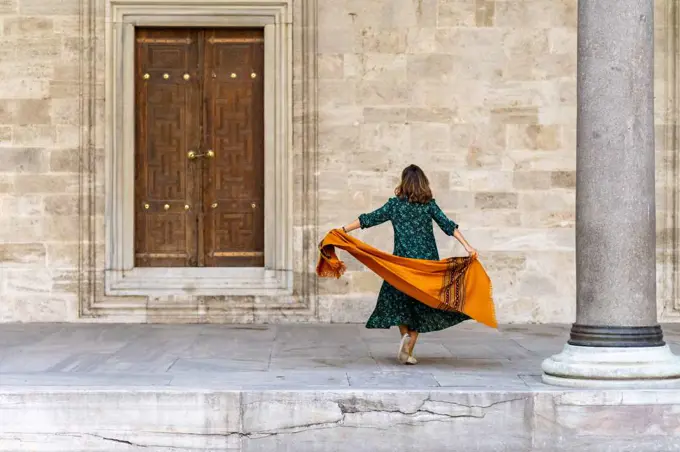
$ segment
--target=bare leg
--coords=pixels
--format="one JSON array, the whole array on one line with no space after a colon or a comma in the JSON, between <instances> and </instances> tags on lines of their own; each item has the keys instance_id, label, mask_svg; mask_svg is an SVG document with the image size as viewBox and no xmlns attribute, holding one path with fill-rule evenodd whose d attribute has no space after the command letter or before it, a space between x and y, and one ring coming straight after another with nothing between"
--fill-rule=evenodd
<instances>
[{"instance_id":1,"label":"bare leg","mask_svg":"<svg viewBox=\"0 0 680 452\"><path fill-rule=\"evenodd\" d=\"M399 325L400 336L400 340L399 349L397 356L398 361L402 363L402 364L406 364L409 357L409 341L410 339L408 326L404 325Z\"/></svg>"},{"instance_id":2,"label":"bare leg","mask_svg":"<svg viewBox=\"0 0 680 452\"><path fill-rule=\"evenodd\" d=\"M406 325L399 325L400 337L402 337L406 334L410 334L410 331Z\"/></svg>"},{"instance_id":3,"label":"bare leg","mask_svg":"<svg viewBox=\"0 0 680 452\"><path fill-rule=\"evenodd\" d=\"M412 356L414 348L416 344L419 334L418 332L414 331L409 331L408 333L410 337L410 340L408 346L408 350L409 356Z\"/></svg>"}]
</instances>

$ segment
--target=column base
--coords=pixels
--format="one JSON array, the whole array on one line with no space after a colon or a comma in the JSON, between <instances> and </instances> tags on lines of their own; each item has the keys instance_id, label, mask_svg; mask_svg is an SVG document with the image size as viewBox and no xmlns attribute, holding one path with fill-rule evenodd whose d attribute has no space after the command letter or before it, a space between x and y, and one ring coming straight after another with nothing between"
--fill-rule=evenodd
<instances>
[{"instance_id":1,"label":"column base","mask_svg":"<svg viewBox=\"0 0 680 452\"><path fill-rule=\"evenodd\" d=\"M567 344L561 353L545 360L542 365L544 383L552 385L579 388L649 388L680 387L680 358L675 356L667 345L656 347L586 347Z\"/></svg>"}]
</instances>

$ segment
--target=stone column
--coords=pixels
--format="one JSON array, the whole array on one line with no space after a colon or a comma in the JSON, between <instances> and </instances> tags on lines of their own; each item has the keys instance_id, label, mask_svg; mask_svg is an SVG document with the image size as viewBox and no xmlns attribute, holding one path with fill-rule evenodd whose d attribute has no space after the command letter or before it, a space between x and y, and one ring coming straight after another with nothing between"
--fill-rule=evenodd
<instances>
[{"instance_id":1,"label":"stone column","mask_svg":"<svg viewBox=\"0 0 680 452\"><path fill-rule=\"evenodd\" d=\"M549 358L543 364L543 382L556 385L585 387L639 385L661 386L680 382L680 363L665 344L661 328L657 323L656 292L654 100L653 78L654 64L654 0L578 0L578 80L576 228L577 318L571 330L571 337L561 354Z\"/></svg>"}]
</instances>

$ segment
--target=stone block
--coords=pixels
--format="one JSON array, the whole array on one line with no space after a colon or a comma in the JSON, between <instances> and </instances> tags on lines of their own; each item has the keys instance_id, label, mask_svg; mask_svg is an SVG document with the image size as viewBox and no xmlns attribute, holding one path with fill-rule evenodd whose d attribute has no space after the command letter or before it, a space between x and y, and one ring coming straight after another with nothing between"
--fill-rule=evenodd
<instances>
[{"instance_id":1,"label":"stone block","mask_svg":"<svg viewBox=\"0 0 680 452\"><path fill-rule=\"evenodd\" d=\"M459 116L456 109L444 107L425 107L421 108L415 107L406 109L406 120L410 122L440 123L445 124L450 124Z\"/></svg>"},{"instance_id":2,"label":"stone block","mask_svg":"<svg viewBox=\"0 0 680 452\"><path fill-rule=\"evenodd\" d=\"M48 165L46 152L42 149L30 148L0 148L0 172L33 173L39 173L47 170Z\"/></svg>"},{"instance_id":3,"label":"stone block","mask_svg":"<svg viewBox=\"0 0 680 452\"><path fill-rule=\"evenodd\" d=\"M318 75L320 79L344 79L344 54L320 54L318 58Z\"/></svg>"},{"instance_id":4,"label":"stone block","mask_svg":"<svg viewBox=\"0 0 680 452\"><path fill-rule=\"evenodd\" d=\"M475 194L475 207L482 210L499 209L516 209L518 206L518 195L515 193L489 192L484 193L479 193Z\"/></svg>"},{"instance_id":5,"label":"stone block","mask_svg":"<svg viewBox=\"0 0 680 452\"><path fill-rule=\"evenodd\" d=\"M403 107L364 107L362 119L364 123L405 123L407 119L407 108Z\"/></svg>"},{"instance_id":6,"label":"stone block","mask_svg":"<svg viewBox=\"0 0 680 452\"><path fill-rule=\"evenodd\" d=\"M535 227L540 228L575 228L575 212L571 209L570 211L560 212L543 211L523 212L521 214L521 226L529 228Z\"/></svg>"},{"instance_id":7,"label":"stone block","mask_svg":"<svg viewBox=\"0 0 680 452\"><path fill-rule=\"evenodd\" d=\"M7 215L28 216L41 215L44 211L43 198L39 195L32 195L5 196L0 197L0 211Z\"/></svg>"},{"instance_id":8,"label":"stone block","mask_svg":"<svg viewBox=\"0 0 680 452\"><path fill-rule=\"evenodd\" d=\"M80 88L77 80L72 80L67 81L61 80L51 80L48 85L49 95L50 98L55 99L71 98L71 99L79 97Z\"/></svg>"},{"instance_id":9,"label":"stone block","mask_svg":"<svg viewBox=\"0 0 680 452\"><path fill-rule=\"evenodd\" d=\"M431 188L434 193L441 191L448 191L450 188L450 184L451 180L450 173L446 171L437 171L436 169L432 170L428 169L427 176L430 182ZM395 183L390 185L396 186L400 180L396 177Z\"/></svg>"},{"instance_id":10,"label":"stone block","mask_svg":"<svg viewBox=\"0 0 680 452\"><path fill-rule=\"evenodd\" d=\"M326 108L333 109L338 107L351 106L355 105L357 97L357 83L352 81L342 80L319 80L319 95L318 99L319 105L323 112Z\"/></svg>"},{"instance_id":11,"label":"stone block","mask_svg":"<svg viewBox=\"0 0 680 452\"><path fill-rule=\"evenodd\" d=\"M478 27L489 27L494 26L495 20L495 12L496 0L476 0L475 5L476 9L475 14L475 25Z\"/></svg>"},{"instance_id":12,"label":"stone block","mask_svg":"<svg viewBox=\"0 0 680 452\"><path fill-rule=\"evenodd\" d=\"M6 15L15 14L16 14L17 10L18 3L17 0L0 0L0 14Z\"/></svg>"},{"instance_id":13,"label":"stone block","mask_svg":"<svg viewBox=\"0 0 680 452\"><path fill-rule=\"evenodd\" d=\"M351 28L338 27L335 23L333 25L325 29L328 33L320 33L318 40L318 49L321 54L342 54L353 53L358 46L357 42L361 40L353 33ZM337 17L333 19L337 22Z\"/></svg>"},{"instance_id":14,"label":"stone block","mask_svg":"<svg viewBox=\"0 0 680 452\"><path fill-rule=\"evenodd\" d=\"M552 28L548 30L549 47L550 53L565 54L574 54L577 49L577 34L575 28Z\"/></svg>"},{"instance_id":15,"label":"stone block","mask_svg":"<svg viewBox=\"0 0 680 452\"><path fill-rule=\"evenodd\" d=\"M43 99L48 96L49 84L46 80L41 79L25 78L28 76L14 76L8 75L3 77L3 87L2 96L6 99Z\"/></svg>"},{"instance_id":16,"label":"stone block","mask_svg":"<svg viewBox=\"0 0 680 452\"><path fill-rule=\"evenodd\" d=\"M80 126L74 125L56 125L54 129L56 133L56 141L60 147L70 148L74 148L79 146L81 142L81 135L83 130Z\"/></svg>"},{"instance_id":17,"label":"stone block","mask_svg":"<svg viewBox=\"0 0 680 452\"><path fill-rule=\"evenodd\" d=\"M408 105L422 109L429 108L436 108L440 109L445 108L458 110L459 106L459 95L456 91L452 89L449 83L438 81L431 81L423 80L409 86L409 91L406 92L409 100Z\"/></svg>"},{"instance_id":18,"label":"stone block","mask_svg":"<svg viewBox=\"0 0 680 452\"><path fill-rule=\"evenodd\" d=\"M386 28L382 29L369 27L362 30L361 37L361 41L362 51L368 53L377 53L400 54L405 53L407 40L407 28Z\"/></svg>"},{"instance_id":19,"label":"stone block","mask_svg":"<svg viewBox=\"0 0 680 452\"><path fill-rule=\"evenodd\" d=\"M4 413L5 416L11 416L18 433L30 433L31 417L40 416L49 427L44 433L55 433L68 426L81 425L86 437L102 428L125 443L156 444L160 447L205 448L213 450L231 450L235 443L229 439L232 434L238 437L238 403L240 395L234 392L194 394L188 393L182 396L180 392L170 390L164 395L153 393L142 394L130 393L126 395L109 393L105 391L89 393L85 396L89 401L84 406L117 407L112 410L103 409L113 415L96 415L92 409L70 409L68 415L63 418L49 408L53 396L49 393L3 395L6 402L18 406L30 406L31 410ZM88 449L93 446L97 449L111 441L99 438L93 441L82 441L79 445ZM196 436L181 434L177 439L178 432L196 431ZM65 405L75 402L74 398L66 396ZM156 432L139 434L133 432Z\"/></svg>"},{"instance_id":20,"label":"stone block","mask_svg":"<svg viewBox=\"0 0 680 452\"><path fill-rule=\"evenodd\" d=\"M59 36L66 36L75 37L80 36L80 16L76 14L77 15L62 15L45 17L42 19L51 21L54 33ZM97 23L97 32L101 31Z\"/></svg>"},{"instance_id":21,"label":"stone block","mask_svg":"<svg viewBox=\"0 0 680 452\"><path fill-rule=\"evenodd\" d=\"M534 59L551 51L549 36L550 29L527 27L515 28L504 31L503 38L503 48L506 53L510 54L511 59L525 62ZM535 69L529 65L525 70L530 71Z\"/></svg>"},{"instance_id":22,"label":"stone block","mask_svg":"<svg viewBox=\"0 0 680 452\"><path fill-rule=\"evenodd\" d=\"M387 83L398 83L406 80L407 60L406 55L381 53L363 55L361 59L361 71L358 75L361 80L375 80Z\"/></svg>"},{"instance_id":23,"label":"stone block","mask_svg":"<svg viewBox=\"0 0 680 452\"><path fill-rule=\"evenodd\" d=\"M49 158L49 169L53 172L66 172L75 173L79 171L80 159L80 153L79 149L54 149L50 151Z\"/></svg>"},{"instance_id":24,"label":"stone block","mask_svg":"<svg viewBox=\"0 0 680 452\"><path fill-rule=\"evenodd\" d=\"M437 50L437 45L435 37L436 33L436 28L425 28L418 27L414 28L409 28L407 32L406 50L407 54L435 53Z\"/></svg>"},{"instance_id":25,"label":"stone block","mask_svg":"<svg viewBox=\"0 0 680 452\"><path fill-rule=\"evenodd\" d=\"M417 153L429 154L435 152L444 152L449 150L449 145L451 140L450 135L450 128L448 124L428 123L419 123L415 122L410 125L410 146L411 150Z\"/></svg>"},{"instance_id":26,"label":"stone block","mask_svg":"<svg viewBox=\"0 0 680 452\"><path fill-rule=\"evenodd\" d=\"M459 0L455 1L445 0L438 0L437 23L439 27L473 27L477 26L477 0Z\"/></svg>"},{"instance_id":27,"label":"stone block","mask_svg":"<svg viewBox=\"0 0 680 452\"><path fill-rule=\"evenodd\" d=\"M23 126L14 126L13 144L17 146L36 147L52 147L56 142L56 128L50 125L27 125Z\"/></svg>"},{"instance_id":28,"label":"stone block","mask_svg":"<svg viewBox=\"0 0 680 452\"><path fill-rule=\"evenodd\" d=\"M80 101L77 99L56 99L51 101L49 107L45 109L48 114L52 124L59 125L70 125L75 126L80 123Z\"/></svg>"},{"instance_id":29,"label":"stone block","mask_svg":"<svg viewBox=\"0 0 680 452\"><path fill-rule=\"evenodd\" d=\"M78 191L79 185L79 180L77 174L40 174L38 175L16 175L14 182L15 190L19 193L43 193L47 194L52 193L74 193Z\"/></svg>"},{"instance_id":30,"label":"stone block","mask_svg":"<svg viewBox=\"0 0 680 452\"><path fill-rule=\"evenodd\" d=\"M471 209L474 205L475 201L475 197L473 192L460 190L453 190L437 194L437 202L444 211L454 210L458 211Z\"/></svg>"},{"instance_id":31,"label":"stone block","mask_svg":"<svg viewBox=\"0 0 680 452\"><path fill-rule=\"evenodd\" d=\"M409 84L405 80L372 80L360 81L357 85L357 97L363 100L366 104L374 106L392 106L399 105L406 106L409 102L410 93L409 88Z\"/></svg>"},{"instance_id":32,"label":"stone block","mask_svg":"<svg viewBox=\"0 0 680 452\"><path fill-rule=\"evenodd\" d=\"M476 169L468 172L467 175L471 189L480 192L490 192L494 193L505 192L511 192L513 189L513 173L509 171L498 171L490 169L487 171Z\"/></svg>"},{"instance_id":33,"label":"stone block","mask_svg":"<svg viewBox=\"0 0 680 452\"><path fill-rule=\"evenodd\" d=\"M74 241L64 243L57 243L53 242L46 245L46 251L47 265L49 268L63 270L73 270L78 268L79 257L81 252L79 244ZM104 251L102 247L97 247L98 252L101 253Z\"/></svg>"},{"instance_id":34,"label":"stone block","mask_svg":"<svg viewBox=\"0 0 680 452\"><path fill-rule=\"evenodd\" d=\"M576 171L555 171L551 173L551 185L556 188L576 188Z\"/></svg>"},{"instance_id":35,"label":"stone block","mask_svg":"<svg viewBox=\"0 0 680 452\"><path fill-rule=\"evenodd\" d=\"M576 28L577 18L577 2L574 0L512 0L508 1L496 1L495 20L496 27L511 27L529 24L537 28L551 28L555 27Z\"/></svg>"},{"instance_id":36,"label":"stone block","mask_svg":"<svg viewBox=\"0 0 680 452\"><path fill-rule=\"evenodd\" d=\"M508 144L509 148L514 149L543 150L555 150L560 148L561 142L561 130L559 126L551 125L513 125L508 127Z\"/></svg>"},{"instance_id":37,"label":"stone block","mask_svg":"<svg viewBox=\"0 0 680 452\"><path fill-rule=\"evenodd\" d=\"M549 189L553 183L553 173L546 171L517 171L513 173L513 188L523 190L545 190Z\"/></svg>"},{"instance_id":38,"label":"stone block","mask_svg":"<svg viewBox=\"0 0 680 452\"><path fill-rule=\"evenodd\" d=\"M3 145L11 143L13 139L13 126L0 126L0 145Z\"/></svg>"},{"instance_id":39,"label":"stone block","mask_svg":"<svg viewBox=\"0 0 680 452\"><path fill-rule=\"evenodd\" d=\"M79 2L74 0L55 0L47 4L39 0L18 0L19 4L19 12L21 15L32 16L73 16L79 14Z\"/></svg>"},{"instance_id":40,"label":"stone block","mask_svg":"<svg viewBox=\"0 0 680 452\"><path fill-rule=\"evenodd\" d=\"M46 214L59 216L66 215L78 215L79 211L79 199L78 194L68 194L66 195L48 195L44 197L45 211Z\"/></svg>"},{"instance_id":41,"label":"stone block","mask_svg":"<svg viewBox=\"0 0 680 452\"><path fill-rule=\"evenodd\" d=\"M403 149L406 150L410 144L410 127L404 124L386 124L383 123L379 124L364 124L361 128L361 150L375 157L376 162L381 161L385 162L391 160L396 161L399 156L395 151ZM366 168L358 165L357 169L370 170L372 168Z\"/></svg>"},{"instance_id":42,"label":"stone block","mask_svg":"<svg viewBox=\"0 0 680 452\"><path fill-rule=\"evenodd\" d=\"M352 273L350 288L351 292L360 293L378 293L382 284L382 280L373 273L366 271Z\"/></svg>"},{"instance_id":43,"label":"stone block","mask_svg":"<svg viewBox=\"0 0 680 452\"><path fill-rule=\"evenodd\" d=\"M663 391L663 395L653 392L633 391L629 393L621 391L615 391L608 393L590 394L586 392L555 395L548 393L537 395L535 400L536 424L536 450L541 451L567 449L577 442L580 450L587 452L599 452L602 448L602 444L606 443L609 450L631 451L636 450L672 450L678 447L677 428L676 403L671 391ZM569 441L565 441L564 435L567 431L576 432Z\"/></svg>"},{"instance_id":44,"label":"stone block","mask_svg":"<svg viewBox=\"0 0 680 452\"><path fill-rule=\"evenodd\" d=\"M3 25L4 34L10 36L17 36L21 38L34 37L49 38L53 37L54 29L54 24L52 19L48 17L36 17L14 16L4 18Z\"/></svg>"},{"instance_id":45,"label":"stone block","mask_svg":"<svg viewBox=\"0 0 680 452\"><path fill-rule=\"evenodd\" d=\"M72 82L78 80L81 72L78 66L70 63L62 64L57 62L54 66L53 79L54 81L65 82Z\"/></svg>"},{"instance_id":46,"label":"stone block","mask_svg":"<svg viewBox=\"0 0 680 452\"><path fill-rule=\"evenodd\" d=\"M42 239L43 226L42 217L30 216L7 216L0 218L0 243L20 243L24 242L33 243Z\"/></svg>"},{"instance_id":47,"label":"stone block","mask_svg":"<svg viewBox=\"0 0 680 452\"><path fill-rule=\"evenodd\" d=\"M14 113L12 116L12 123L18 125L24 126L29 125L48 125L51 123L50 114L50 100L46 99L22 99L14 102Z\"/></svg>"},{"instance_id":48,"label":"stone block","mask_svg":"<svg viewBox=\"0 0 680 452\"><path fill-rule=\"evenodd\" d=\"M437 81L450 80L453 75L454 69L459 62L457 58L452 55L448 54L427 53L425 54L409 55L407 60L408 74L408 80L412 82L423 80L430 80Z\"/></svg>"},{"instance_id":49,"label":"stone block","mask_svg":"<svg viewBox=\"0 0 680 452\"><path fill-rule=\"evenodd\" d=\"M538 108L534 106L529 106L525 107L516 107L494 108L491 111L491 121L498 122L505 124L534 124L538 123Z\"/></svg>"},{"instance_id":50,"label":"stone block","mask_svg":"<svg viewBox=\"0 0 680 452\"><path fill-rule=\"evenodd\" d=\"M523 193L520 195L519 208L524 212L536 211L553 212L566 212L575 210L575 195L573 191L568 191L562 190L560 191L539 191Z\"/></svg>"},{"instance_id":51,"label":"stone block","mask_svg":"<svg viewBox=\"0 0 680 452\"><path fill-rule=\"evenodd\" d=\"M72 321L76 318L73 316L76 300L73 295L69 299L50 294L27 293L26 295L16 295L3 297L3 302L0 306L0 322L49 322Z\"/></svg>"},{"instance_id":52,"label":"stone block","mask_svg":"<svg viewBox=\"0 0 680 452\"><path fill-rule=\"evenodd\" d=\"M0 244L0 266L5 267L25 266L26 265L38 267L44 266L46 262L46 246L42 243L6 243Z\"/></svg>"},{"instance_id":53,"label":"stone block","mask_svg":"<svg viewBox=\"0 0 680 452\"><path fill-rule=\"evenodd\" d=\"M502 53L503 35L503 31L499 28L475 28L456 27L452 28L438 28L436 32L435 38L437 45L437 53L452 54L457 56L474 55L480 56L486 53L486 55L498 55Z\"/></svg>"}]
</instances>

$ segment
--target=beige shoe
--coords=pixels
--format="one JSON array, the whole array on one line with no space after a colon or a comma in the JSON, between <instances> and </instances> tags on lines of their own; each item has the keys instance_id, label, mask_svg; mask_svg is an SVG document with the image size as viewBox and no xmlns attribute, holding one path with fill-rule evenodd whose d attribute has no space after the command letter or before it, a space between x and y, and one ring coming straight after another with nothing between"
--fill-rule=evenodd
<instances>
[{"instance_id":1,"label":"beige shoe","mask_svg":"<svg viewBox=\"0 0 680 452\"><path fill-rule=\"evenodd\" d=\"M415 365L419 362L412 356L408 356L408 357L405 363L403 364L410 365Z\"/></svg>"},{"instance_id":2,"label":"beige shoe","mask_svg":"<svg viewBox=\"0 0 680 452\"><path fill-rule=\"evenodd\" d=\"M405 365L410 357L407 350L408 344L410 337L408 334L404 334L401 339L398 353L397 357L399 362Z\"/></svg>"}]
</instances>

